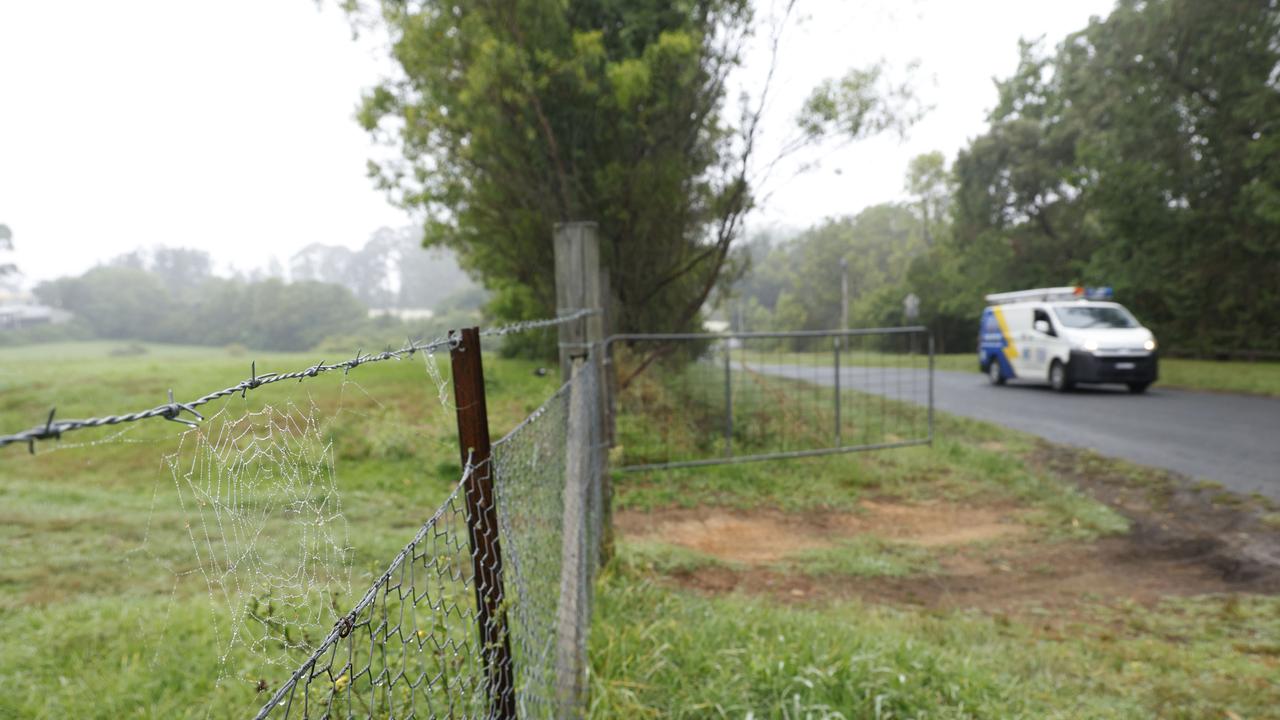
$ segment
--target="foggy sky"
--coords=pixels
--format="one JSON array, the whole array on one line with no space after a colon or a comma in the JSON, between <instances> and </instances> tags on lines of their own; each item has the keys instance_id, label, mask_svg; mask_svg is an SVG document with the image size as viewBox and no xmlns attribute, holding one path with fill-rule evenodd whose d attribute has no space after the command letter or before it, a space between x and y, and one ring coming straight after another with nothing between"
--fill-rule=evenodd
<instances>
[{"instance_id":1,"label":"foggy sky","mask_svg":"<svg viewBox=\"0 0 1280 720\"><path fill-rule=\"evenodd\" d=\"M372 145L352 117L361 93L389 70L376 36L353 42L348 21L335 7L310 0L204 3L145 0L115 3L80 1L0 3L0 221L13 228L17 262L30 281L78 272L135 247L178 245L209 250L222 267L264 266L271 255L283 260L313 241L359 247L377 227L410 224L416 219L389 205L364 174ZM938 149L949 157L985 127L985 114L996 101L992 77L1006 77L1017 65L1017 38L1045 35L1049 46L1111 8L1111 1L992 0L988 2L801 0L799 21L787 26L768 108L762 161L772 158L810 87L853 66L884 60L897 78L913 59L918 93L934 109L904 140L892 136L801 156L778 167L762 190L769 201L750 222L798 227L902 196L903 174L911 156ZM768 61L763 43L756 43L737 88L758 90ZM821 165L797 177L796 168L816 159ZM776 4L761 0L763 15Z\"/></svg>"}]
</instances>

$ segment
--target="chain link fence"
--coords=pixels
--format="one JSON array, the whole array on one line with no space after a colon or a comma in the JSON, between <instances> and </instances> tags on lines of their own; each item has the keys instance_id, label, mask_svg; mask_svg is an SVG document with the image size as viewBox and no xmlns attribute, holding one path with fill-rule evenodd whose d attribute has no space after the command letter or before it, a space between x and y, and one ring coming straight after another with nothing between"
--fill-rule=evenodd
<instances>
[{"instance_id":1,"label":"chain link fence","mask_svg":"<svg viewBox=\"0 0 1280 720\"><path fill-rule=\"evenodd\" d=\"M619 448L622 470L686 467L827 454L927 444L933 437L933 351L931 337L923 326L858 330L701 334L634 334L609 337L606 354L616 428L613 444Z\"/></svg>"},{"instance_id":2,"label":"chain link fence","mask_svg":"<svg viewBox=\"0 0 1280 720\"><path fill-rule=\"evenodd\" d=\"M513 431L493 445L493 458L499 525L505 561L504 583L514 599L511 612L517 715L523 718L576 717L585 699L586 655L593 587L602 529L601 476L604 458L601 448L597 367L585 363L551 399Z\"/></svg>"},{"instance_id":3,"label":"chain link fence","mask_svg":"<svg viewBox=\"0 0 1280 720\"><path fill-rule=\"evenodd\" d=\"M604 469L599 363L579 362L570 380L529 417L491 447L471 448L464 476L442 506L426 522L362 598L260 710L256 718L400 718L423 717L474 718L565 718L585 715L586 651L603 518L601 479ZM479 352L478 338L470 345L465 339L453 352ZM458 392L460 419L475 404ZM454 383L467 382L455 367Z\"/></svg>"},{"instance_id":4,"label":"chain link fence","mask_svg":"<svg viewBox=\"0 0 1280 720\"><path fill-rule=\"evenodd\" d=\"M455 718L487 718L486 674L476 625L475 578L469 544L467 508L463 497L470 479L487 468L469 467L447 500L419 530L352 610L340 620L312 654L257 713L256 718L450 717Z\"/></svg>"}]
</instances>

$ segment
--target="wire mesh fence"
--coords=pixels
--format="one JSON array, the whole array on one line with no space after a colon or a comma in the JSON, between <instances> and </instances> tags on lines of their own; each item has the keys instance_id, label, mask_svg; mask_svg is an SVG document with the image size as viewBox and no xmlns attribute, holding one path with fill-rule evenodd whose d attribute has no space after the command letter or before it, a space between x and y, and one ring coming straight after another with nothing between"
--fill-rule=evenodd
<instances>
[{"instance_id":1,"label":"wire mesh fence","mask_svg":"<svg viewBox=\"0 0 1280 720\"><path fill-rule=\"evenodd\" d=\"M446 717L469 718L489 717L485 669L480 646L472 555L468 540L467 507L463 497L477 468L470 466L447 500L420 529L355 606L343 616L317 648L259 711L256 718Z\"/></svg>"},{"instance_id":2,"label":"wire mesh fence","mask_svg":"<svg viewBox=\"0 0 1280 720\"><path fill-rule=\"evenodd\" d=\"M493 445L493 459L499 523L506 560L504 582L513 599L511 614L517 716L530 718L575 717L585 698L586 643L602 518L600 475L602 471L597 370L586 364L551 399L513 431Z\"/></svg>"},{"instance_id":3,"label":"wire mesh fence","mask_svg":"<svg viewBox=\"0 0 1280 720\"><path fill-rule=\"evenodd\" d=\"M573 718L584 714L587 638L602 519L601 475L603 467L599 365L585 362L551 398L490 449L485 438L472 450L461 482L376 581L258 713L257 718L369 717L530 718ZM470 444L462 416L477 403L460 391L458 397L463 446ZM479 351L478 337L456 348L452 352ZM454 384L468 381L455 362Z\"/></svg>"},{"instance_id":4,"label":"wire mesh fence","mask_svg":"<svg viewBox=\"0 0 1280 720\"><path fill-rule=\"evenodd\" d=\"M682 467L865 450L929 443L932 437L932 344L926 329L918 327L861 330L710 334L622 335L609 338L609 380L614 383L615 446L620 448L622 469Z\"/></svg>"}]
</instances>

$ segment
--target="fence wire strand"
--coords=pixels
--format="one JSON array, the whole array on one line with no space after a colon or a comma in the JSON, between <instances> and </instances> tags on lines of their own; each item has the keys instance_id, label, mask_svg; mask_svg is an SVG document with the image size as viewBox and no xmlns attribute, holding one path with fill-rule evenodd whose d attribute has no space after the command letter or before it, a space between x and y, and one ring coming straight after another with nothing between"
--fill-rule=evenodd
<instances>
[{"instance_id":1,"label":"fence wire strand","mask_svg":"<svg viewBox=\"0 0 1280 720\"><path fill-rule=\"evenodd\" d=\"M441 337L426 342L412 341L397 349L387 349L381 352L365 353L358 349L353 359L327 364L322 360L314 365L290 372L257 374L256 363L251 365L251 376L232 385L206 394L187 402L176 402L170 389L167 402L148 409L81 419L55 420L56 409L51 410L44 423L19 432L0 436L0 447L19 443L27 445L30 452L34 454L36 441L60 439L63 434L79 430L136 422L158 417L192 427L204 418L195 408L238 393L244 396L249 392L263 386L289 380L301 381L324 373L340 370L346 373L362 365L413 356L417 352L433 352L439 349L456 347L456 340L450 337ZM534 329L554 327L592 315L594 310L580 310L557 318L519 322L482 331L481 337L498 337Z\"/></svg>"}]
</instances>

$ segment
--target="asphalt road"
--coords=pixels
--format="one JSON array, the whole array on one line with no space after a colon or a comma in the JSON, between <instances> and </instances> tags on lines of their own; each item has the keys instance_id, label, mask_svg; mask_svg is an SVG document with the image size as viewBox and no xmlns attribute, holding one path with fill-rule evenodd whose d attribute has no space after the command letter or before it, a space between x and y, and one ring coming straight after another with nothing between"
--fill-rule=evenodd
<instances>
[{"instance_id":1,"label":"asphalt road","mask_svg":"<svg viewBox=\"0 0 1280 720\"><path fill-rule=\"evenodd\" d=\"M1145 395L1132 395L1122 386L1086 386L1064 395L1041 386L1010 383L999 387L990 385L983 374L976 372L937 371L935 375L935 407L940 411L1000 424L1046 438L1052 442L1084 448L1145 465L1168 469L1199 479L1211 479L1239 493L1258 493L1280 501L1280 398L1196 392L1163 388L1157 383ZM841 373L841 387L894 396L895 384L881 385L878 374L859 367L845 367ZM832 386L835 372L814 373L816 368L787 365L751 365L755 370ZM916 382L924 384L926 371L902 370L904 384L917 372Z\"/></svg>"}]
</instances>

